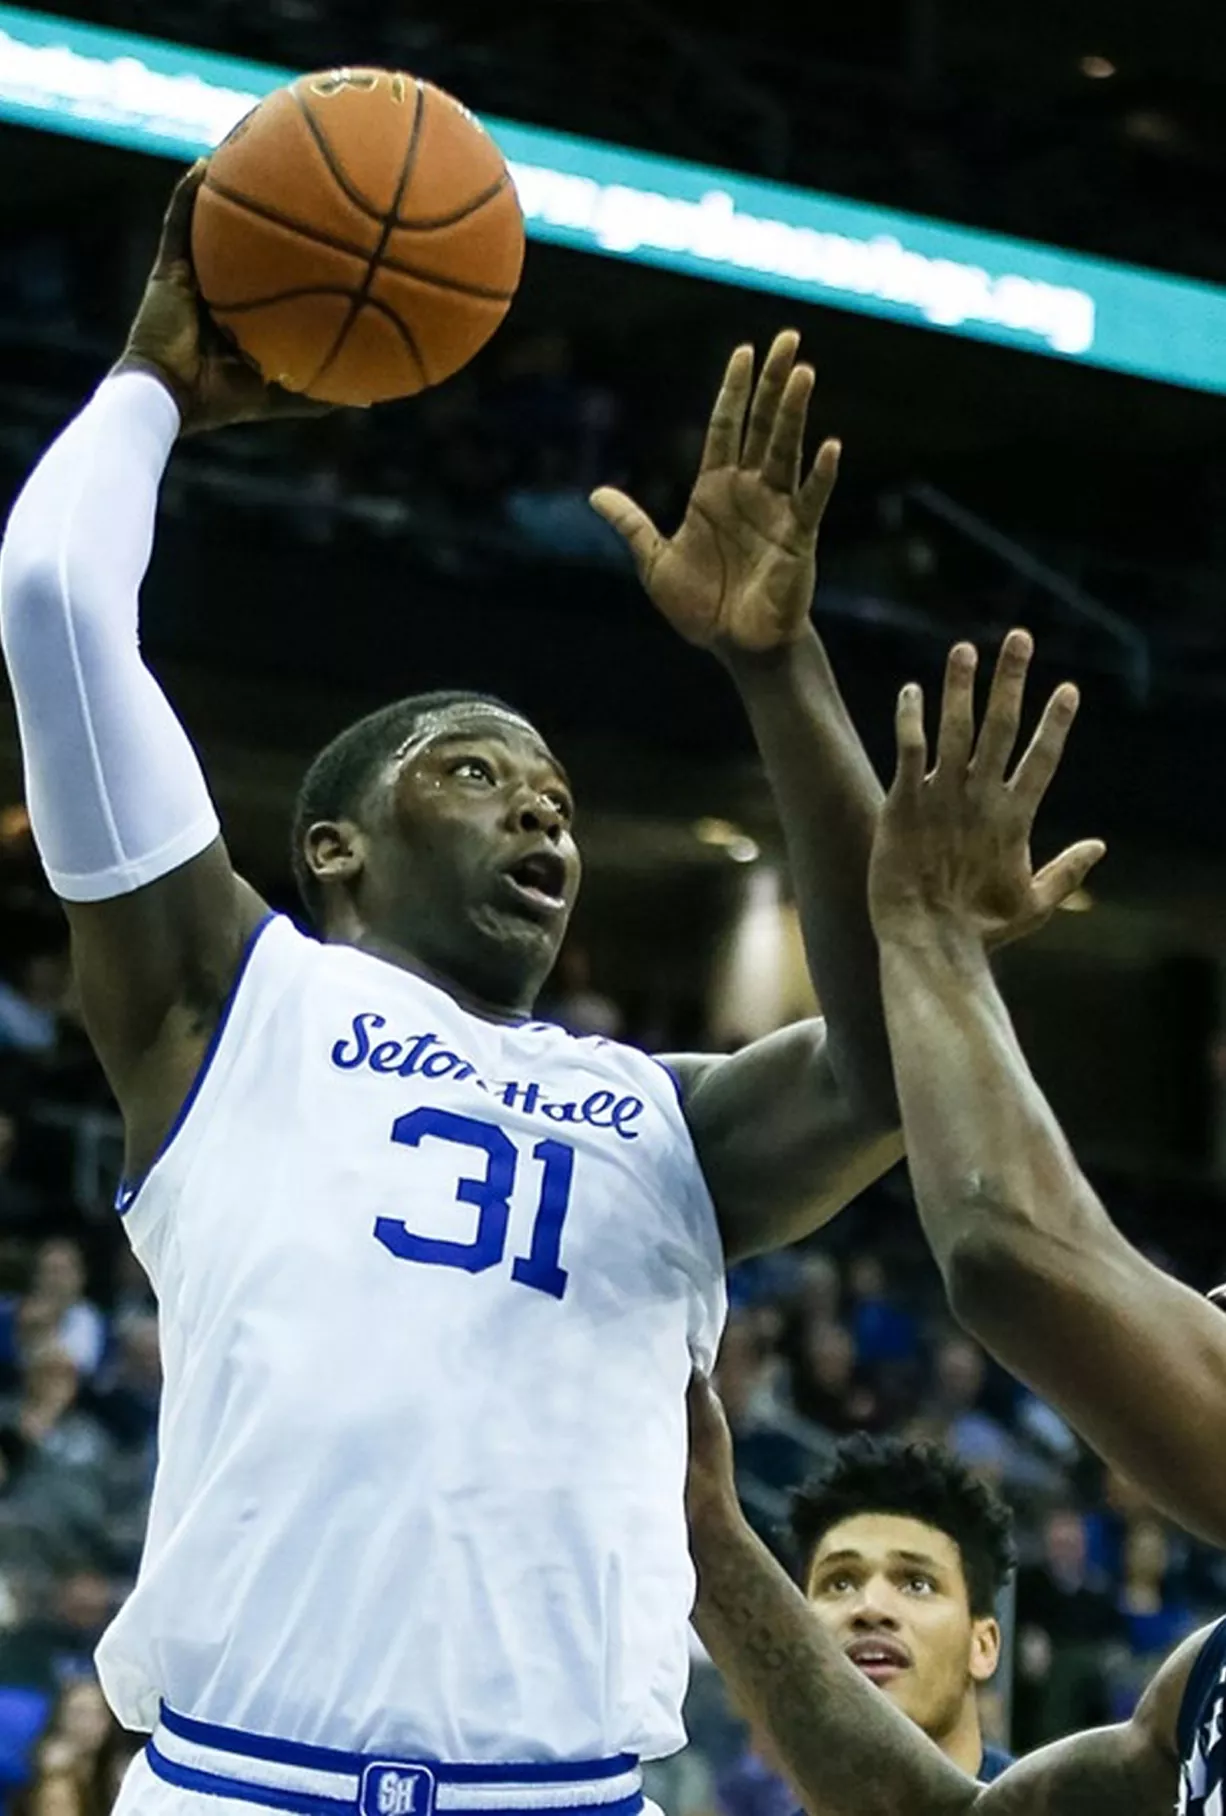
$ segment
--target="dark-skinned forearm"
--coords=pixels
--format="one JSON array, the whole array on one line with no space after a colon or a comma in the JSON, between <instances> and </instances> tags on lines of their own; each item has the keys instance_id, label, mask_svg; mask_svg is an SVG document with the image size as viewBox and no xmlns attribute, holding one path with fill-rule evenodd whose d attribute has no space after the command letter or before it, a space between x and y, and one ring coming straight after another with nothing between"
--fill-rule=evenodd
<instances>
[{"instance_id":1,"label":"dark-skinned forearm","mask_svg":"<svg viewBox=\"0 0 1226 1816\"><path fill-rule=\"evenodd\" d=\"M897 1126L897 1111L886 1031L880 1005L877 954L867 911L868 864L883 792L843 702L826 653L811 625L800 639L783 650L756 657L736 656L728 662L751 723L782 825L797 902L810 975L825 1015L831 1063L852 1104L883 1129Z\"/></svg>"},{"instance_id":2,"label":"dark-skinned forearm","mask_svg":"<svg viewBox=\"0 0 1226 1816\"><path fill-rule=\"evenodd\" d=\"M851 1666L790 1579L733 1508L691 1517L691 1542L700 1585L694 1620L706 1647L743 1708L766 1730L792 1783L811 1816L964 1816L975 1808L977 1789L884 1696Z\"/></svg>"},{"instance_id":3,"label":"dark-skinned forearm","mask_svg":"<svg viewBox=\"0 0 1226 1816\"><path fill-rule=\"evenodd\" d=\"M1026 1061L978 940L936 923L882 942L882 985L895 1062L911 1175L925 1233L944 1275L954 1312L998 1360L1058 1408L1098 1453L1133 1479L1171 1516L1218 1543L1226 1541L1226 1469L1219 1440L1226 1395L1226 1320L1215 1308L1155 1267L1123 1240L1086 1181Z\"/></svg>"}]
</instances>

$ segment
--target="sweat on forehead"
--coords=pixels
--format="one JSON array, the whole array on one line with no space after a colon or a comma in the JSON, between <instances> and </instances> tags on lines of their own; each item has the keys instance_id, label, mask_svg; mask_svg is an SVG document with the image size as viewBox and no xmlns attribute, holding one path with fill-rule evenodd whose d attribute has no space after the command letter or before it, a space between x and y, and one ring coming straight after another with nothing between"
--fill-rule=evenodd
<instances>
[{"instance_id":1,"label":"sweat on forehead","mask_svg":"<svg viewBox=\"0 0 1226 1816\"><path fill-rule=\"evenodd\" d=\"M415 722L413 728L395 753L397 760L412 752L419 752L441 737L478 733L483 730L514 730L528 735L536 741L541 741L535 728L521 715L497 706L474 701L425 712Z\"/></svg>"}]
</instances>

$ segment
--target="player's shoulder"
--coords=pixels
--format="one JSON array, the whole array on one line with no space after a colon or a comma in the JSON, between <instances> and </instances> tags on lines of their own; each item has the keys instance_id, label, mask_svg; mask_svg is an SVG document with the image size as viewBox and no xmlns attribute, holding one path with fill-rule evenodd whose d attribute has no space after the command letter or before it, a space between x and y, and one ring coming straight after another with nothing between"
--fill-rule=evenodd
<instances>
[{"instance_id":1,"label":"player's shoulder","mask_svg":"<svg viewBox=\"0 0 1226 1816\"><path fill-rule=\"evenodd\" d=\"M1133 1716L1133 1724L1144 1731L1152 1743L1185 1762L1196 1749L1201 1731L1222 1728L1221 1713L1226 1690L1226 1618L1190 1634L1166 1659L1147 1688Z\"/></svg>"}]
</instances>

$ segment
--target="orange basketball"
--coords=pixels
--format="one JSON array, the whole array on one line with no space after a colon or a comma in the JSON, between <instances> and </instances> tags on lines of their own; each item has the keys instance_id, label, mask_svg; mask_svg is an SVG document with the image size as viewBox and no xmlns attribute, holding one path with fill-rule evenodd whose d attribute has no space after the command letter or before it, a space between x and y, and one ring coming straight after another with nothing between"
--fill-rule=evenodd
<instances>
[{"instance_id":1,"label":"orange basketball","mask_svg":"<svg viewBox=\"0 0 1226 1816\"><path fill-rule=\"evenodd\" d=\"M201 294L212 315L269 380L329 404L366 405L412 394L449 376L470 360L501 323L519 282L524 252L523 221L506 163L493 141L468 111L442 90L406 74L370 69L345 69L305 76L268 96L239 123L213 154L193 209L192 252Z\"/></svg>"}]
</instances>

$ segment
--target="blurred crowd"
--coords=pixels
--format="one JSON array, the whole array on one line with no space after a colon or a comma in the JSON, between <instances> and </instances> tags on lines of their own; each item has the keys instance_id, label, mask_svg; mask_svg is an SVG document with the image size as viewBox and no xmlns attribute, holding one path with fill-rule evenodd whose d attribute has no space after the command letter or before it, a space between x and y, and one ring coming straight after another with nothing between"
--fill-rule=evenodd
<instances>
[{"instance_id":1,"label":"blurred crowd","mask_svg":"<svg viewBox=\"0 0 1226 1816\"><path fill-rule=\"evenodd\" d=\"M120 1163L118 1126L84 1042L63 948L47 934L10 963L0 989L0 1806L12 1816L104 1816L136 1739L119 1731L99 1695L91 1660L94 1643L134 1580L156 1454L159 1378L156 1305L109 1206ZM897 1172L806 1247L737 1268L718 1378L734 1436L740 1493L757 1529L785 1560L788 1498L838 1437L855 1430L904 1432L940 1441L1004 1493L1017 1518L1022 1559L1011 1617L1012 1697L987 1698L986 1731L1022 1750L1066 1731L1125 1715L1157 1662L1189 1629L1226 1606L1226 1563L1169 1528L1123 1479L1106 1474L1053 1411L1001 1372L947 1318L937 1276L921 1247L902 1172ZM700 1656L689 1706L694 1745L657 1775L671 1816L739 1816L720 1804L721 1773L748 1741ZM561 970L548 1012L576 1032L636 1035L585 954L575 951Z\"/></svg>"}]
</instances>

